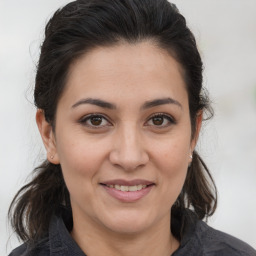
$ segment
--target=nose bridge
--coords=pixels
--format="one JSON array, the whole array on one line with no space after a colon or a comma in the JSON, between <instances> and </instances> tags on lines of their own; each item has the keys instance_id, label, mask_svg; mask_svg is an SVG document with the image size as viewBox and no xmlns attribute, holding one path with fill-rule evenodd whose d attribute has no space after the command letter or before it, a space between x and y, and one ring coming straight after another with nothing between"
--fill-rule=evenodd
<instances>
[{"instance_id":1,"label":"nose bridge","mask_svg":"<svg viewBox=\"0 0 256 256\"><path fill-rule=\"evenodd\" d=\"M142 135L139 128L137 127L136 123L128 123L128 122L121 125L116 133L115 142L113 143L113 147L112 151L110 155L110 159L113 164L121 166L124 170L133 170L140 166L145 165L148 160L148 156L145 149L143 144Z\"/></svg>"},{"instance_id":2,"label":"nose bridge","mask_svg":"<svg viewBox=\"0 0 256 256\"><path fill-rule=\"evenodd\" d=\"M133 153L135 154L131 154L135 156L139 153L140 149L140 144L141 138L138 130L135 125L129 125L125 126L124 126L121 133L122 134L120 142L120 145L123 153L127 152L128 153Z\"/></svg>"}]
</instances>

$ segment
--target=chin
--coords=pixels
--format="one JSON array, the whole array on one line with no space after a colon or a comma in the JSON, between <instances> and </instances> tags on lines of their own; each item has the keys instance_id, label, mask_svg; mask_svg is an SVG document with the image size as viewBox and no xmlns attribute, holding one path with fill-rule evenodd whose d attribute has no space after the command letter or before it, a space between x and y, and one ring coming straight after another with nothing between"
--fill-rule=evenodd
<instances>
[{"instance_id":1,"label":"chin","mask_svg":"<svg viewBox=\"0 0 256 256\"><path fill-rule=\"evenodd\" d=\"M141 233L146 230L147 230L149 225L148 225L145 223L137 223L139 222L134 223L134 221L121 221L123 222L118 222L111 224L113 225L109 224L108 227L107 225L108 229L117 234L124 235L132 235Z\"/></svg>"},{"instance_id":2,"label":"chin","mask_svg":"<svg viewBox=\"0 0 256 256\"><path fill-rule=\"evenodd\" d=\"M146 230L152 226L155 221L155 220L149 213L147 214L143 214L137 211L129 212L128 213L126 208L126 211L122 214L123 213L118 214L114 214L111 216L103 217L102 220L103 218L102 224L107 228L115 233L127 235L131 234L140 233Z\"/></svg>"}]
</instances>

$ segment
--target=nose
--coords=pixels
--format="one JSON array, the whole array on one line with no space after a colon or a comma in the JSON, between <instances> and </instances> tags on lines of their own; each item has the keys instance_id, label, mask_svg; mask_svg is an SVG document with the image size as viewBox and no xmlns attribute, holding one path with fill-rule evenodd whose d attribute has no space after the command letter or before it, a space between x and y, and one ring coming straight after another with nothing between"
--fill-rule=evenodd
<instances>
[{"instance_id":1,"label":"nose","mask_svg":"<svg viewBox=\"0 0 256 256\"><path fill-rule=\"evenodd\" d=\"M114 165L127 171L131 171L135 170L140 167L145 166L149 160L149 156L145 148L145 145L143 145L143 141L140 133L135 127L127 126L120 129L116 132L114 140L112 144L112 149L109 156L110 162Z\"/></svg>"}]
</instances>

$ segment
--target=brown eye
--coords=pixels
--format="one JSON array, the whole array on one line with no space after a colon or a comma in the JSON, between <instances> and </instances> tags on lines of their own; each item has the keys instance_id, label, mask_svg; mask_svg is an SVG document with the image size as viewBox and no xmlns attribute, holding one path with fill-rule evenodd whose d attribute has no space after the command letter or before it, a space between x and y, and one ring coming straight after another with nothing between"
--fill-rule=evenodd
<instances>
[{"instance_id":1,"label":"brown eye","mask_svg":"<svg viewBox=\"0 0 256 256\"><path fill-rule=\"evenodd\" d=\"M103 116L101 115L91 114L93 115L89 115L82 118L79 122L85 126L89 127L90 128L102 128L111 125L107 119Z\"/></svg>"},{"instance_id":2,"label":"brown eye","mask_svg":"<svg viewBox=\"0 0 256 256\"><path fill-rule=\"evenodd\" d=\"M101 124L102 122L102 117L98 116L93 116L95 117L91 117L90 120L91 124L95 126L97 126Z\"/></svg>"},{"instance_id":3,"label":"brown eye","mask_svg":"<svg viewBox=\"0 0 256 256\"><path fill-rule=\"evenodd\" d=\"M157 114L153 116L152 116L147 123L147 125L154 126L159 126L159 128L167 127L173 124L175 124L175 123L174 119L170 116L166 114Z\"/></svg>"},{"instance_id":4,"label":"brown eye","mask_svg":"<svg viewBox=\"0 0 256 256\"><path fill-rule=\"evenodd\" d=\"M156 125L162 125L164 121L164 118L161 116L155 116L157 117L153 117L152 120L153 124Z\"/></svg>"}]
</instances>

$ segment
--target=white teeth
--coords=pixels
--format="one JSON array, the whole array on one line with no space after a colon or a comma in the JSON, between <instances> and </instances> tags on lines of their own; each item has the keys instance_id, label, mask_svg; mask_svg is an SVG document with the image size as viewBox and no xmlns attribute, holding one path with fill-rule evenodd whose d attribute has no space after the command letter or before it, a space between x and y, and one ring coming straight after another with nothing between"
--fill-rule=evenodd
<instances>
[{"instance_id":1,"label":"white teeth","mask_svg":"<svg viewBox=\"0 0 256 256\"><path fill-rule=\"evenodd\" d=\"M129 189L129 191L137 191L138 189L138 187L136 186L131 186L127 189Z\"/></svg>"},{"instance_id":2,"label":"white teeth","mask_svg":"<svg viewBox=\"0 0 256 256\"><path fill-rule=\"evenodd\" d=\"M114 188L118 190L121 190L121 186L119 185L113 185Z\"/></svg>"},{"instance_id":3,"label":"white teeth","mask_svg":"<svg viewBox=\"0 0 256 256\"><path fill-rule=\"evenodd\" d=\"M119 190L124 191L128 191L128 186L122 186L121 184L121 189Z\"/></svg>"},{"instance_id":4,"label":"white teeth","mask_svg":"<svg viewBox=\"0 0 256 256\"><path fill-rule=\"evenodd\" d=\"M126 192L129 191L131 192L138 191L142 189L147 187L147 185L143 185L139 184L139 185L130 186L116 185L106 185L111 188L116 188L114 189L122 191Z\"/></svg>"}]
</instances>

